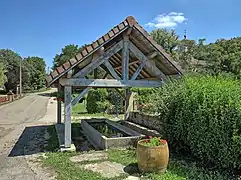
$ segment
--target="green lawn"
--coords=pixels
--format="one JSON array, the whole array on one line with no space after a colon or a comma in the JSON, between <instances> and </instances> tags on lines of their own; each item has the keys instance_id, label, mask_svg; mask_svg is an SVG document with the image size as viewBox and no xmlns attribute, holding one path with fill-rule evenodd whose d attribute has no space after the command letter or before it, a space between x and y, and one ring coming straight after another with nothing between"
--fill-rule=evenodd
<instances>
[{"instance_id":1,"label":"green lawn","mask_svg":"<svg viewBox=\"0 0 241 180\"><path fill-rule=\"evenodd\" d=\"M214 171L208 170L200 166L194 161L189 160L183 157L171 157L169 163L167 171L163 174L151 173L143 174L138 171L135 150L108 150L108 157L109 161L120 163L126 166L126 172L131 175L139 176L141 179L146 180L182 180L188 179L195 180L221 180L232 179L226 171L222 171L222 173L218 171ZM80 163L74 163L69 160L70 157L81 153L77 152L71 153L50 152L46 153L47 158L41 158L43 165L52 169L57 173L57 180L69 180L67 179L75 180L106 180L100 174L92 172L93 171L84 170L79 167ZM52 135L49 141L48 151L52 148L54 151L58 146L55 131L51 125L48 132ZM111 178L114 180L125 179L125 177L119 177L117 178ZM83 162L84 164L88 162Z\"/></svg>"}]
</instances>

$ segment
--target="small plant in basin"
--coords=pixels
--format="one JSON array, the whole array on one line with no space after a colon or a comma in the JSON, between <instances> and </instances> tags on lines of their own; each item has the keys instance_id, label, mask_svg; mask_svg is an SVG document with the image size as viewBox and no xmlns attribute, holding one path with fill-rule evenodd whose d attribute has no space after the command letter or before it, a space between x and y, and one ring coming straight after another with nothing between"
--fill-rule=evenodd
<instances>
[{"instance_id":1,"label":"small plant in basin","mask_svg":"<svg viewBox=\"0 0 241 180\"><path fill-rule=\"evenodd\" d=\"M137 148L137 155L138 167L140 171L145 172L165 172L166 169L168 164L169 156L169 151L167 141L159 137L155 137L149 136L149 138L138 141Z\"/></svg>"}]
</instances>

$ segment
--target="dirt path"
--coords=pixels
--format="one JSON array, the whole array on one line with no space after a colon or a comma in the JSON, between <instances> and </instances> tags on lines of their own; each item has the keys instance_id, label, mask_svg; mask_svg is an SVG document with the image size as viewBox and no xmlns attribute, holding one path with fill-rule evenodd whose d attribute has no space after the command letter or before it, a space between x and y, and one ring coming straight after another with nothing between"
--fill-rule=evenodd
<instances>
[{"instance_id":1,"label":"dirt path","mask_svg":"<svg viewBox=\"0 0 241 180\"><path fill-rule=\"evenodd\" d=\"M31 165L28 158L35 155L42 151L43 147L46 142L46 133L48 125L55 122L56 114L56 104L48 95L49 92L45 93L32 94L10 104L5 105L0 107L0 180L16 180L23 179L28 180L32 180L51 179L45 176L46 174L41 172L41 169L37 170L40 173L36 173L36 167L34 171L33 169L34 165Z\"/></svg>"}]
</instances>

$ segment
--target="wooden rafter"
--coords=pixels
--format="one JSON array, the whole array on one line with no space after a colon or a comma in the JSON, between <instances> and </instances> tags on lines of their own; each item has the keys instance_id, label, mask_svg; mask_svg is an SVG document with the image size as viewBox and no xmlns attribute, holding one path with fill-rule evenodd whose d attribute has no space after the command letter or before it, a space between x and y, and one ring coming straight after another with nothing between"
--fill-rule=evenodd
<instances>
[{"instance_id":1,"label":"wooden rafter","mask_svg":"<svg viewBox=\"0 0 241 180\"><path fill-rule=\"evenodd\" d=\"M146 62L146 68L151 71L151 73L160 79L165 80L166 78L165 74L158 69L155 64L146 57L131 41L129 44L130 51L139 59L143 62L147 61Z\"/></svg>"},{"instance_id":2,"label":"wooden rafter","mask_svg":"<svg viewBox=\"0 0 241 180\"><path fill-rule=\"evenodd\" d=\"M136 64L140 62L139 60L137 60L130 62L128 65L130 66L134 64ZM117 69L121 69L123 67L121 66L118 66L113 68Z\"/></svg>"},{"instance_id":3,"label":"wooden rafter","mask_svg":"<svg viewBox=\"0 0 241 180\"><path fill-rule=\"evenodd\" d=\"M123 40L121 41L116 44L111 48L104 53L104 54L100 56L95 59L93 59L93 61L77 73L73 76L76 77L83 77L89 73L90 72L91 72L106 61L114 54L116 53L123 48Z\"/></svg>"}]
</instances>

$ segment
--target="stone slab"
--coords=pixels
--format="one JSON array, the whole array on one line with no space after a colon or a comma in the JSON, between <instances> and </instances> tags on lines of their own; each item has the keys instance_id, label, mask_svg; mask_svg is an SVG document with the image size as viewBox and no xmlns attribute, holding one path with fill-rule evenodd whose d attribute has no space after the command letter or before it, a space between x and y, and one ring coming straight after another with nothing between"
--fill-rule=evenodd
<instances>
[{"instance_id":1,"label":"stone slab","mask_svg":"<svg viewBox=\"0 0 241 180\"><path fill-rule=\"evenodd\" d=\"M93 171L94 172L100 173L103 177L110 178L112 178L120 176L126 174L124 171L124 166L121 164L113 162L107 161L103 161L105 162L91 164L81 165L81 169L82 168Z\"/></svg>"},{"instance_id":2,"label":"stone slab","mask_svg":"<svg viewBox=\"0 0 241 180\"><path fill-rule=\"evenodd\" d=\"M71 157L70 160L73 162L78 162L91 161L106 160L108 159L108 154L105 152L96 152L92 153L83 153L83 154Z\"/></svg>"}]
</instances>

